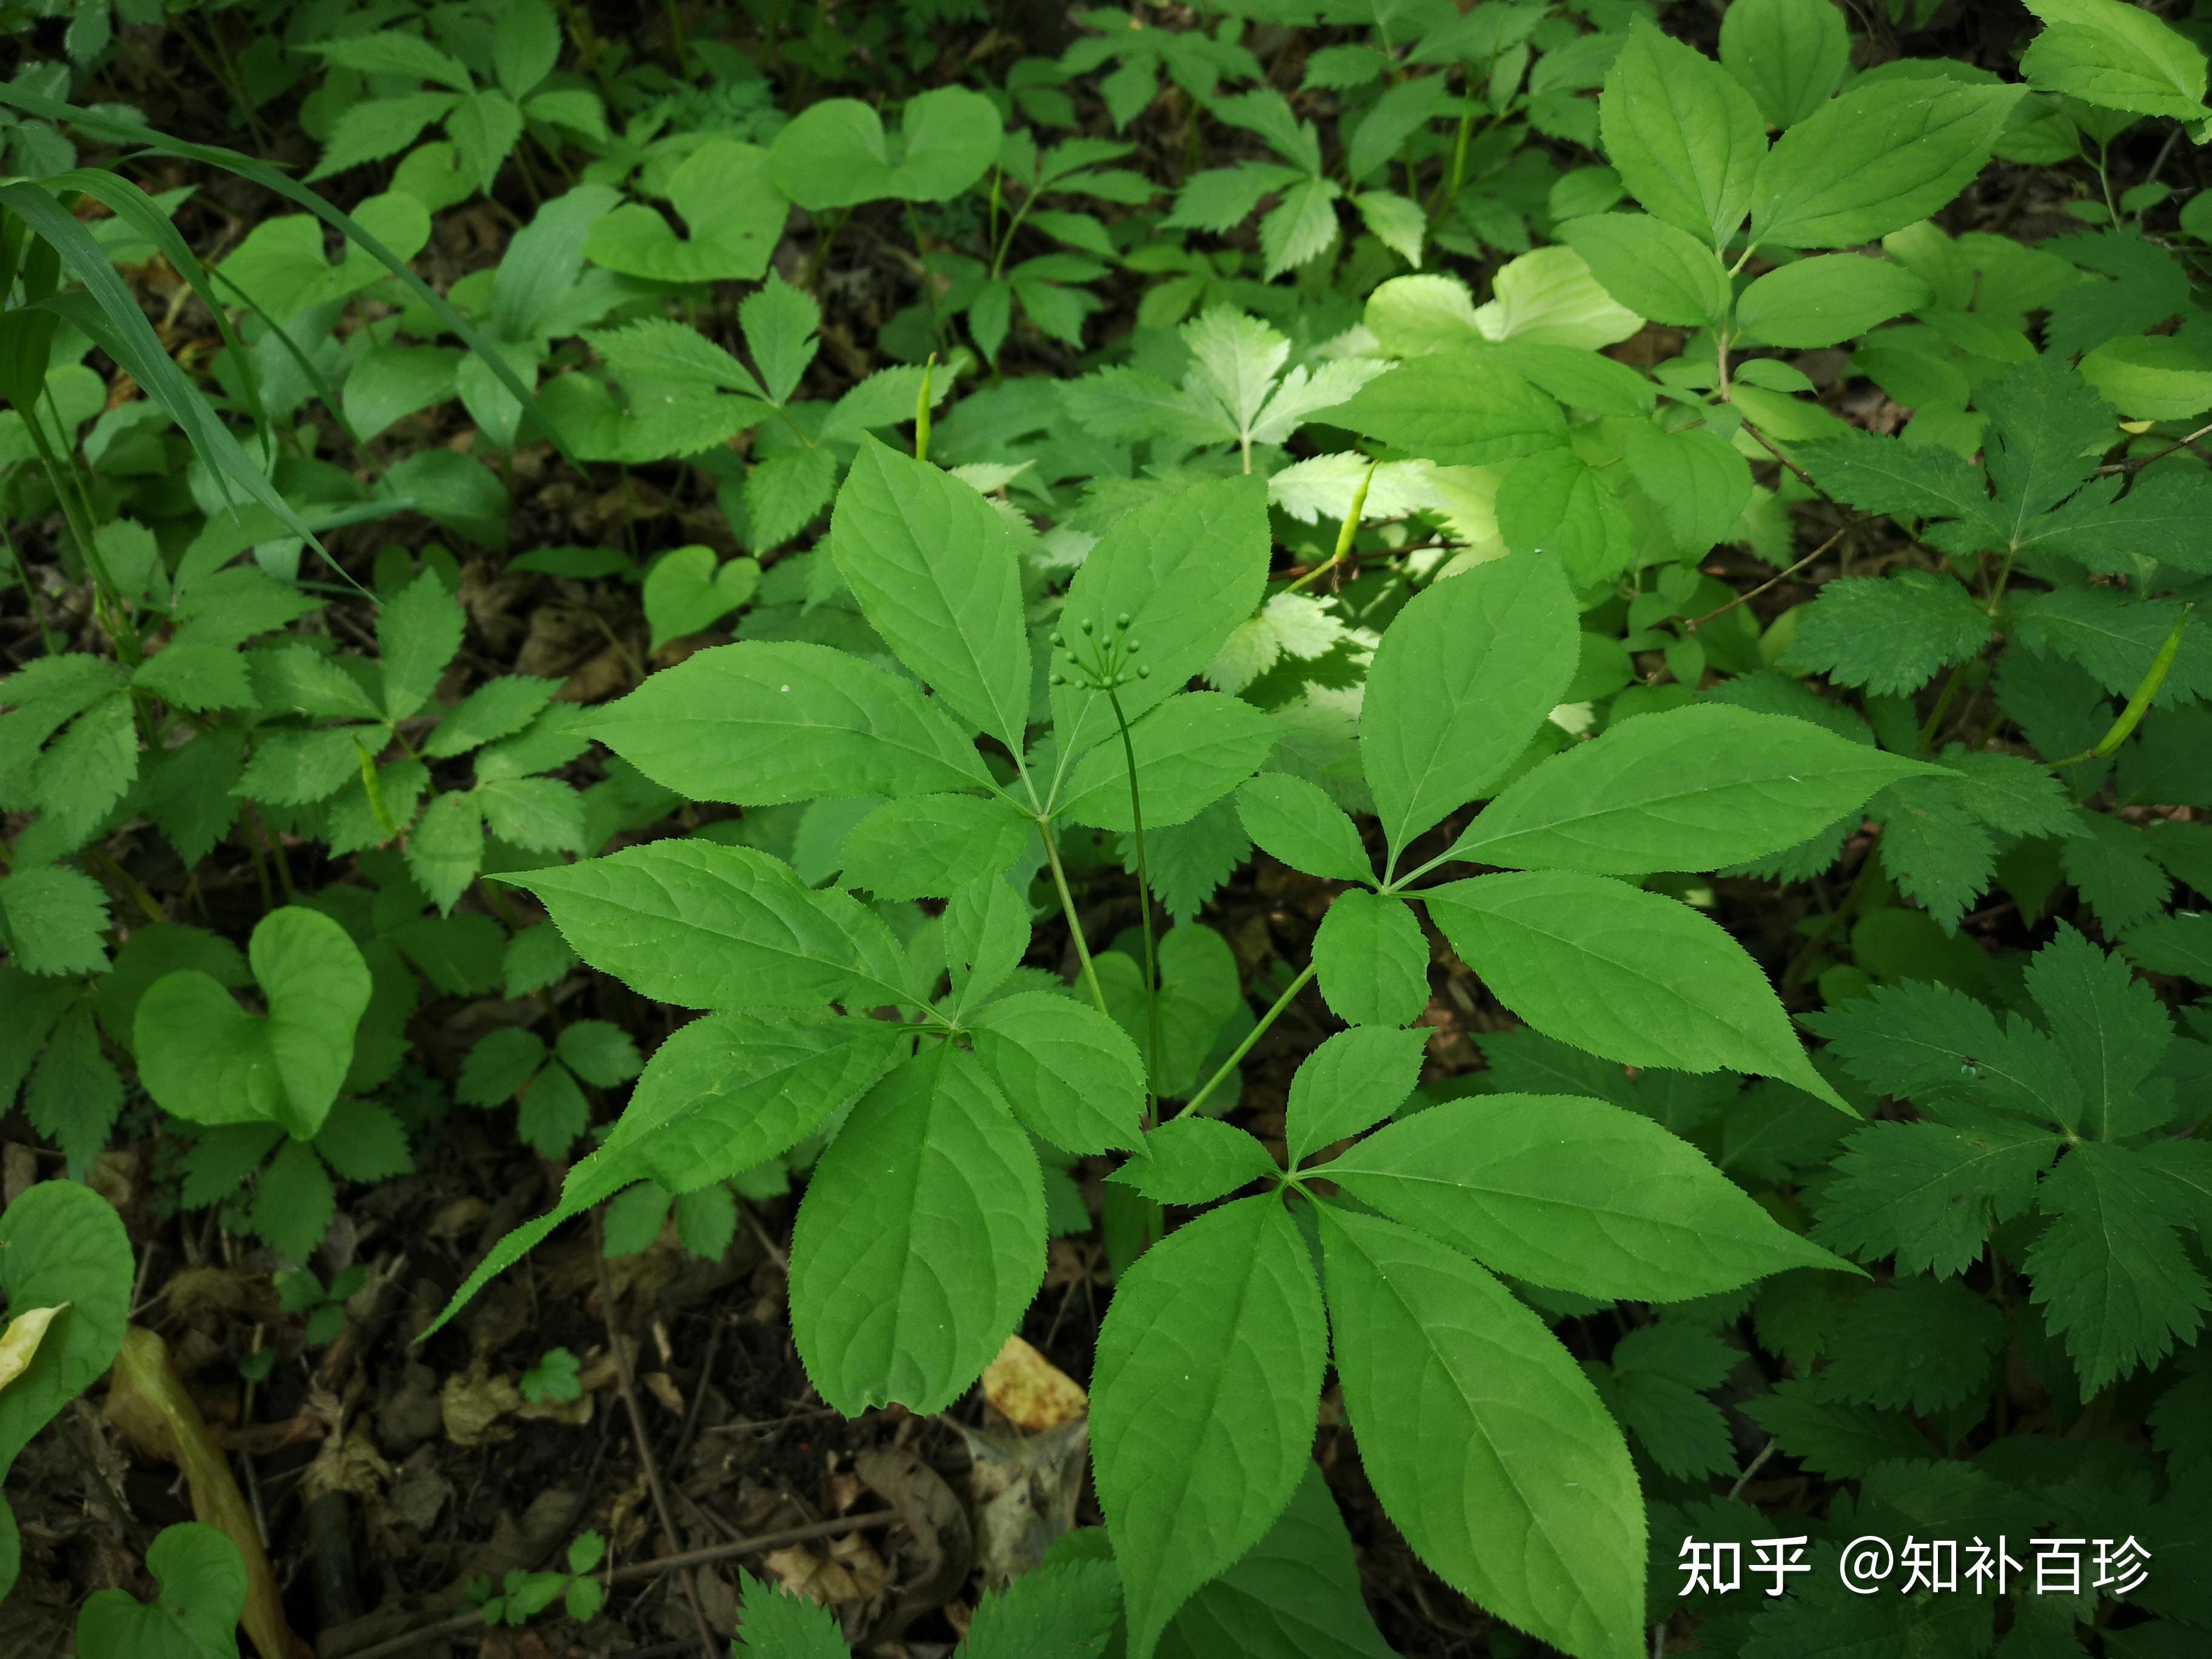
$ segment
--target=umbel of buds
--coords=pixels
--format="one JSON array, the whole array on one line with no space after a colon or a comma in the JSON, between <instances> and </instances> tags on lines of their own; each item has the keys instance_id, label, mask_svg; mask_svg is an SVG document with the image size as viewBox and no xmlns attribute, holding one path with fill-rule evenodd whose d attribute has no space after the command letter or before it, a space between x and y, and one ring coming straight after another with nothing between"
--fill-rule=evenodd
<instances>
[{"instance_id":1,"label":"umbel of buds","mask_svg":"<svg viewBox=\"0 0 2212 1659\"><path fill-rule=\"evenodd\" d=\"M1064 632L1055 631L1049 638L1056 653L1054 668L1049 678L1051 685L1078 684L1096 691L1111 692L1131 682L1149 678L1150 665L1132 661L1140 652L1140 642L1127 633L1133 619L1127 612L1118 615L1108 636L1101 638L1094 619L1083 618L1073 645Z\"/></svg>"}]
</instances>

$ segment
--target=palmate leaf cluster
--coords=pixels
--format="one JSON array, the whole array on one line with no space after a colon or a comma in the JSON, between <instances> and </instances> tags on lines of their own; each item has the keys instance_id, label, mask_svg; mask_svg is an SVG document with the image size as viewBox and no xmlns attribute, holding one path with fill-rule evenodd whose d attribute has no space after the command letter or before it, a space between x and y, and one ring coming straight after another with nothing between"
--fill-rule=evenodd
<instances>
[{"instance_id":1,"label":"palmate leaf cluster","mask_svg":"<svg viewBox=\"0 0 2212 1659\"><path fill-rule=\"evenodd\" d=\"M2212 222L2174 169L2206 131L2204 57L2184 33L2118 0L2054 2L2016 61L1872 60L1826 0L1733 0L1709 55L1663 12L1251 0L1204 15L1086 10L1057 57L964 58L958 3L801 9L618 43L566 6L293 9L260 0L266 34L219 77L245 119L300 123L319 191L98 102L121 45L80 19L59 64L0 88L13 182L0 186L0 503L33 647L0 678L0 1097L80 1179L117 1137L158 1140L159 1200L265 1245L308 1341L328 1340L357 1280L317 1260L340 1206L481 1128L559 1187L550 1206L471 1261L441 1322L587 1210L605 1255L726 1252L788 1221L790 1328L812 1390L836 1411L954 1412L1035 1305L1057 1238L1112 1283L1089 1374L1096 1516L974 1613L967 1654L1388 1655L1325 1465L1483 1613L1579 1659L1623 1659L1686 1638L1717 1654L2053 1652L2199 1640L2212 1614L2179 1565L2201 1548L2208 1196L2212 765L2212 500L2197 431L2212 397L2200 280ZM50 1249L0 1253L10 1311L51 1309L52 1370L0 1394L26 1437L95 1375L127 1302L128 1242L88 1188L46 1180L0 1219L16 1237L56 1210ZM1834 1553L1867 1532L2142 1536L2154 1577L2123 1598L1849 1597ZM221 1541L177 1528L154 1545L155 1601L103 1591L84 1607L85 1651L223 1650L239 1597ZM1801 1594L1684 1599L1669 1569L1681 1540L1800 1535L1817 1564ZM2072 231L2030 242L1972 227L1992 158L2079 185ZM830 1615L744 1577L738 1652L844 1653ZM487 1620L599 1613L596 1558L481 1587ZM286 198L202 260L198 182L217 168ZM78 142L177 163L149 196L117 167L71 172ZM574 1389L574 1358L550 1349L524 1390Z\"/></svg>"}]
</instances>

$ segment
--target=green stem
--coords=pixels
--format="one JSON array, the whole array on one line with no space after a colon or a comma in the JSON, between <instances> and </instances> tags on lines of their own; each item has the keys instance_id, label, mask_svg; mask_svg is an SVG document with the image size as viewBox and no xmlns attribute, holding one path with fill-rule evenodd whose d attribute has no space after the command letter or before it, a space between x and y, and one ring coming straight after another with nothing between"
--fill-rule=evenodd
<instances>
[{"instance_id":1,"label":"green stem","mask_svg":"<svg viewBox=\"0 0 2212 1659\"><path fill-rule=\"evenodd\" d=\"M1051 820L1040 817L1038 823L1061 905L1080 963L1081 974L1101 1013L1112 1018L1074 904Z\"/></svg>"},{"instance_id":2,"label":"green stem","mask_svg":"<svg viewBox=\"0 0 2212 1659\"><path fill-rule=\"evenodd\" d=\"M2154 659L2153 664L2107 732L2089 750L2049 764L2053 770L2111 757L2135 730L2162 685L2174 661L2194 603L2185 605L2182 614Z\"/></svg>"},{"instance_id":3,"label":"green stem","mask_svg":"<svg viewBox=\"0 0 2212 1659\"><path fill-rule=\"evenodd\" d=\"M1148 868L1137 763L1128 725L1115 690L1107 694L1117 722L1127 769L1136 859L1144 959L1147 1023L1146 1066L1146 1126L1155 1121L1157 1101L1153 1081L1157 1078L1159 1041L1158 1000L1159 989Z\"/></svg>"},{"instance_id":4,"label":"green stem","mask_svg":"<svg viewBox=\"0 0 2212 1659\"><path fill-rule=\"evenodd\" d=\"M49 655L58 655L64 650L64 642L50 624L43 602L31 581L27 567L8 532L4 523L0 523L0 548L4 548L17 580L24 590L27 605L39 629L45 651Z\"/></svg>"},{"instance_id":5,"label":"green stem","mask_svg":"<svg viewBox=\"0 0 2212 1659\"><path fill-rule=\"evenodd\" d=\"M1349 556L1379 461L1372 462L1357 488L1330 557L1288 585L1283 591L1286 593L1296 593L1338 566Z\"/></svg>"},{"instance_id":6,"label":"green stem","mask_svg":"<svg viewBox=\"0 0 2212 1659\"><path fill-rule=\"evenodd\" d=\"M1295 978L1255 1024L1254 1028L1210 1079L1177 1110L1176 1116L1196 1109L1233 1071L1302 989L1315 978L1318 968L1310 963Z\"/></svg>"}]
</instances>

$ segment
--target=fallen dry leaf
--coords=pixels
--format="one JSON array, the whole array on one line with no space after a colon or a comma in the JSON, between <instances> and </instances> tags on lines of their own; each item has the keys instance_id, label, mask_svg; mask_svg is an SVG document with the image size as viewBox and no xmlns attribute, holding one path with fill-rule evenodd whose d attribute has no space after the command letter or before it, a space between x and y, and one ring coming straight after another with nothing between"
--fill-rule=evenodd
<instances>
[{"instance_id":1,"label":"fallen dry leaf","mask_svg":"<svg viewBox=\"0 0 2212 1659\"><path fill-rule=\"evenodd\" d=\"M982 1385L987 1401L1014 1425L1035 1432L1054 1428L1087 1410L1087 1395L1083 1389L1018 1334L1009 1335L999 1355L982 1372Z\"/></svg>"},{"instance_id":2,"label":"fallen dry leaf","mask_svg":"<svg viewBox=\"0 0 2212 1659\"><path fill-rule=\"evenodd\" d=\"M52 1307L29 1309L18 1313L0 1335L0 1388L5 1388L28 1367L53 1319L70 1304L65 1302Z\"/></svg>"}]
</instances>

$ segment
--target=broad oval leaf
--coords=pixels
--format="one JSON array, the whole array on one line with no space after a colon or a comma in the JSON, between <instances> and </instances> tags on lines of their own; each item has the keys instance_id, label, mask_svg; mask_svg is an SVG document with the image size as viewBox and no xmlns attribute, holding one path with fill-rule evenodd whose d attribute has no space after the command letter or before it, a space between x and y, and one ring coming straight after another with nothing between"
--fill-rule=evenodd
<instances>
[{"instance_id":1,"label":"broad oval leaf","mask_svg":"<svg viewBox=\"0 0 2212 1659\"><path fill-rule=\"evenodd\" d=\"M1510 1277L1608 1300L1677 1301L1726 1291L1765 1275L1807 1266L1850 1271L1847 1264L1782 1226L1687 1142L1634 1111L1581 1096L1515 1095L1478 1096L1442 1103L1380 1129L1317 1171L1362 1201L1404 1224L1445 1241Z\"/></svg>"},{"instance_id":2,"label":"broad oval leaf","mask_svg":"<svg viewBox=\"0 0 2212 1659\"><path fill-rule=\"evenodd\" d=\"M1041 1283L1046 1261L1042 1173L1030 1140L974 1056L942 1043L893 1072L858 1103L812 1174L794 1226L789 1294L793 1334L808 1373L824 1400L848 1415L895 1401L921 1415L942 1410L969 1388L1000 1349Z\"/></svg>"},{"instance_id":3,"label":"broad oval leaf","mask_svg":"<svg viewBox=\"0 0 2212 1659\"><path fill-rule=\"evenodd\" d=\"M1519 756L1551 709L1560 702L1579 659L1578 613L1561 568L1551 559L1520 556L1483 564L1433 586L1408 601L1384 635L1369 672L1360 727L1362 760L1395 860L1409 842L1480 793Z\"/></svg>"},{"instance_id":4,"label":"broad oval leaf","mask_svg":"<svg viewBox=\"0 0 2212 1659\"><path fill-rule=\"evenodd\" d=\"M1272 1194L1239 1200L1208 1212L1153 1246L1123 1275L1099 1334L1092 1386L1092 1431L1097 1486L1123 1578L1132 1659L1150 1659L1162 1631L1183 1601L1262 1538L1283 1511L1310 1460L1328 1332L1309 1248L1279 1199Z\"/></svg>"},{"instance_id":5,"label":"broad oval leaf","mask_svg":"<svg viewBox=\"0 0 2212 1659\"><path fill-rule=\"evenodd\" d=\"M1508 867L1574 869L1614 875L1711 869L1756 859L1802 842L1903 777L1940 774L1944 769L1856 743L1806 720L1708 703L1633 718L1543 762L1502 791L1455 842L1449 856Z\"/></svg>"},{"instance_id":6,"label":"broad oval leaf","mask_svg":"<svg viewBox=\"0 0 2212 1659\"><path fill-rule=\"evenodd\" d=\"M978 491L939 469L892 451L872 437L865 437L833 510L833 556L869 621L899 657L971 726L990 733L1018 756L1027 718L1033 664L1024 620L1016 547L1003 519Z\"/></svg>"},{"instance_id":7,"label":"broad oval leaf","mask_svg":"<svg viewBox=\"0 0 2212 1659\"><path fill-rule=\"evenodd\" d=\"M926 896L947 897L979 881L1000 876L1013 866L1036 832L1036 822L1002 798L931 793L895 799L871 812L848 830L842 846L842 881L885 899L907 900Z\"/></svg>"},{"instance_id":8,"label":"broad oval leaf","mask_svg":"<svg viewBox=\"0 0 2212 1659\"><path fill-rule=\"evenodd\" d=\"M1287 774L1267 773L1246 781L1237 791L1238 815L1246 832L1261 848L1292 868L1310 875L1370 884L1375 880L1371 864L1356 826L1347 814L1317 785Z\"/></svg>"},{"instance_id":9,"label":"broad oval leaf","mask_svg":"<svg viewBox=\"0 0 2212 1659\"><path fill-rule=\"evenodd\" d=\"M1353 888L1338 895L1331 903L1311 944L1322 995L1333 1012L1350 1025L1403 1026L1416 1019L1428 1002L1430 948L1418 919L1405 900Z\"/></svg>"},{"instance_id":10,"label":"broad oval leaf","mask_svg":"<svg viewBox=\"0 0 2212 1659\"><path fill-rule=\"evenodd\" d=\"M658 1000L697 1008L802 1007L848 1000L863 1007L916 1001L906 957L885 924L872 911L842 891L809 890L783 862L754 849L693 840L663 840L584 862L502 878L536 894L579 957Z\"/></svg>"},{"instance_id":11,"label":"broad oval leaf","mask_svg":"<svg viewBox=\"0 0 2212 1659\"><path fill-rule=\"evenodd\" d=\"M1430 889L1422 893L1433 919L1459 954L1507 1007L1543 1034L1624 1064L1704 1072L1723 1068L1778 1077L1857 1116L1813 1067L1774 992L1756 963L1720 926L1680 902L1603 877L1567 870L1488 875Z\"/></svg>"},{"instance_id":12,"label":"broad oval leaf","mask_svg":"<svg viewBox=\"0 0 2212 1659\"><path fill-rule=\"evenodd\" d=\"M1624 1440L1586 1376L1539 1318L1488 1273L1455 1251L1389 1221L1322 1206L1321 1226L1335 1363L1365 1474L1407 1541L1438 1575L1498 1616L1582 1659L1636 1659L1642 1653L1646 1527L1641 1492Z\"/></svg>"},{"instance_id":13,"label":"broad oval leaf","mask_svg":"<svg viewBox=\"0 0 2212 1659\"><path fill-rule=\"evenodd\" d=\"M1144 1066L1137 1048L1119 1025L1095 1009L1050 992L1021 992L986 1004L967 1018L977 1060L1006 1095L1015 1113L1034 1133L1069 1152L1091 1153L1133 1146L1142 1139L1139 1122L1144 1108Z\"/></svg>"},{"instance_id":14,"label":"broad oval leaf","mask_svg":"<svg viewBox=\"0 0 2212 1659\"><path fill-rule=\"evenodd\" d=\"M1134 753L1145 823L1152 830L1185 823L1249 778L1267 757L1282 729L1270 715L1253 705L1218 692L1199 691L1176 695L1132 725L1128 738ZM1078 824L1126 832L1133 828L1127 757L1116 732L1089 750L1073 769L1058 814Z\"/></svg>"},{"instance_id":15,"label":"broad oval leaf","mask_svg":"<svg viewBox=\"0 0 2212 1659\"><path fill-rule=\"evenodd\" d=\"M700 652L652 676L627 696L594 710L575 727L605 744L652 780L694 799L757 805L872 793L899 795L988 787L990 777L971 741L912 683L849 653L809 643L745 641Z\"/></svg>"},{"instance_id":16,"label":"broad oval leaf","mask_svg":"<svg viewBox=\"0 0 2212 1659\"><path fill-rule=\"evenodd\" d=\"M120 1346L128 1322L135 1268L133 1250L121 1219L110 1202L85 1185L58 1178L31 1184L0 1215L0 1285L11 1321L33 1309L60 1308L22 1371L0 1390L0 1473L3 1474L25 1444L70 1401L92 1386L108 1368Z\"/></svg>"}]
</instances>

